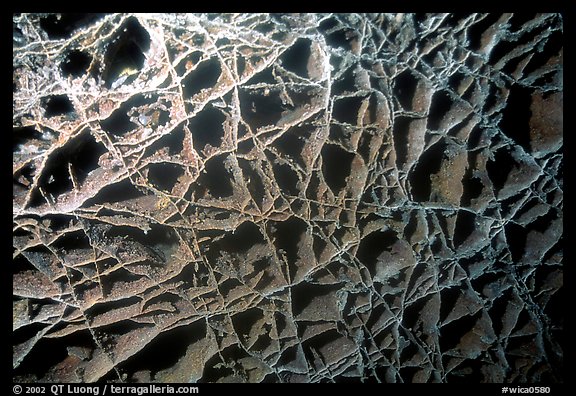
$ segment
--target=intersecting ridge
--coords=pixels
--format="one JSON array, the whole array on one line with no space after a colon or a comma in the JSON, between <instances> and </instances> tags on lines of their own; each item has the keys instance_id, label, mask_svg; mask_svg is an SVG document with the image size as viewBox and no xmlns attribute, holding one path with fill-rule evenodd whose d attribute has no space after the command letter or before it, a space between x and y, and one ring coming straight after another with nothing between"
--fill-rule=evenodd
<instances>
[{"instance_id":1,"label":"intersecting ridge","mask_svg":"<svg viewBox=\"0 0 576 396\"><path fill-rule=\"evenodd\" d=\"M70 382L341 382L562 382L563 142L562 15L457 14L14 14L13 23L13 378L19 381Z\"/></svg>"}]
</instances>

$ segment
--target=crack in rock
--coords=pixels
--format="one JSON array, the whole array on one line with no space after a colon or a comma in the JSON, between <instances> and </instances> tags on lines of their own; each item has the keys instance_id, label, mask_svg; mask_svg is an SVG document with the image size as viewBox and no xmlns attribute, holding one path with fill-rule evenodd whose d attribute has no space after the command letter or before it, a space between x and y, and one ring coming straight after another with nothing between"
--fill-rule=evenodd
<instances>
[{"instance_id":1,"label":"crack in rock","mask_svg":"<svg viewBox=\"0 0 576 396\"><path fill-rule=\"evenodd\" d=\"M13 380L21 382L342 382L561 382L563 314L563 23L561 14L514 15L509 14L13 14Z\"/></svg>"}]
</instances>

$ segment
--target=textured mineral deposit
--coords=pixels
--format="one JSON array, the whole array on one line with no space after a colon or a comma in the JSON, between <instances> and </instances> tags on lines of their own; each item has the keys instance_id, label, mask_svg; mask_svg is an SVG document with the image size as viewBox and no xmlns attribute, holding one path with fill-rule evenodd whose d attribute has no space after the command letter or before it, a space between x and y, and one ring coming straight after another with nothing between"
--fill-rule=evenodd
<instances>
[{"instance_id":1,"label":"textured mineral deposit","mask_svg":"<svg viewBox=\"0 0 576 396\"><path fill-rule=\"evenodd\" d=\"M73 382L475 382L546 383L563 381L563 180L563 16L549 14L13 14L13 377L14 381Z\"/></svg>"}]
</instances>

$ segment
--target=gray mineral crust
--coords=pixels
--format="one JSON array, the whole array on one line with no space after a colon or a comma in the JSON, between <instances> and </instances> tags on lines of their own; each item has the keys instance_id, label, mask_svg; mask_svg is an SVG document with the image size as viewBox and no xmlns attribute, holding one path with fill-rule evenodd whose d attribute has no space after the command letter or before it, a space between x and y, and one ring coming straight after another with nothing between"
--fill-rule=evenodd
<instances>
[{"instance_id":1,"label":"gray mineral crust","mask_svg":"<svg viewBox=\"0 0 576 396\"><path fill-rule=\"evenodd\" d=\"M563 323L566 300L563 290L563 18L558 14L23 14L13 14L13 380L19 382L456 382L563 383Z\"/></svg>"}]
</instances>

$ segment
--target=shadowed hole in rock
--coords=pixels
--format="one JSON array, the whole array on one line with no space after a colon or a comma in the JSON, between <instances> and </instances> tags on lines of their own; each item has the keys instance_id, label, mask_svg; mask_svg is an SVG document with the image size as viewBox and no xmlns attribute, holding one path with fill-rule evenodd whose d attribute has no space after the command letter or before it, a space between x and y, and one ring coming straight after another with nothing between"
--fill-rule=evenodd
<instances>
[{"instance_id":1,"label":"shadowed hole in rock","mask_svg":"<svg viewBox=\"0 0 576 396\"><path fill-rule=\"evenodd\" d=\"M258 73L257 73L247 81L246 85L248 86L262 84L276 84L277 82L272 71L274 69L270 68L268 68Z\"/></svg>"},{"instance_id":2,"label":"shadowed hole in rock","mask_svg":"<svg viewBox=\"0 0 576 396\"><path fill-rule=\"evenodd\" d=\"M310 181L308 183L308 187L306 190L306 198L307 198L313 201L319 201L319 195L318 191L320 187L320 184L322 181L317 171L314 171L310 177ZM315 216L318 215L318 209L319 203L314 203L311 213Z\"/></svg>"},{"instance_id":3,"label":"shadowed hole in rock","mask_svg":"<svg viewBox=\"0 0 576 396\"><path fill-rule=\"evenodd\" d=\"M292 160L302 167L306 166L302 153L310 130L309 128L303 128L293 127L282 134L279 138L275 140L272 146L276 148L286 158Z\"/></svg>"},{"instance_id":4,"label":"shadowed hole in rock","mask_svg":"<svg viewBox=\"0 0 576 396\"><path fill-rule=\"evenodd\" d=\"M471 205L472 200L478 198L481 194L483 190L484 186L482 182L479 178L474 177L470 176L474 173L469 166L462 181L463 189L463 193L461 197L461 206L466 207Z\"/></svg>"},{"instance_id":5,"label":"shadowed hole in rock","mask_svg":"<svg viewBox=\"0 0 576 396\"><path fill-rule=\"evenodd\" d=\"M280 62L285 69L305 78L309 78L308 68L307 70L308 61L311 55L311 42L307 39L297 39L295 43L284 52L280 57Z\"/></svg>"},{"instance_id":6,"label":"shadowed hole in rock","mask_svg":"<svg viewBox=\"0 0 576 396\"><path fill-rule=\"evenodd\" d=\"M196 342L205 338L207 333L206 324L203 320L198 320L190 324L182 326L180 326L170 330L164 331L148 343L146 347L119 365L119 370L133 373L142 370L150 370L152 378L164 370L174 367L188 352L188 348Z\"/></svg>"},{"instance_id":7,"label":"shadowed hole in rock","mask_svg":"<svg viewBox=\"0 0 576 396\"><path fill-rule=\"evenodd\" d=\"M432 242L430 247L431 251L435 256L439 256L442 255L444 248L445 250L445 245L441 238L437 237Z\"/></svg>"},{"instance_id":8,"label":"shadowed hole in rock","mask_svg":"<svg viewBox=\"0 0 576 396\"><path fill-rule=\"evenodd\" d=\"M127 178L117 183L102 187L94 197L86 201L85 205L90 206L95 204L110 203L129 201L136 198L142 197L144 194L135 187Z\"/></svg>"},{"instance_id":9,"label":"shadowed hole in rock","mask_svg":"<svg viewBox=\"0 0 576 396\"><path fill-rule=\"evenodd\" d=\"M537 218L526 227L528 231L535 231L543 234L548 230L554 221L559 218L557 211L552 209L545 214Z\"/></svg>"},{"instance_id":10,"label":"shadowed hole in rock","mask_svg":"<svg viewBox=\"0 0 576 396\"><path fill-rule=\"evenodd\" d=\"M264 317L262 310L256 307L254 307L245 311L235 314L232 318L232 322L236 332L242 342L248 341L250 333L257 333L260 331L260 327L259 323Z\"/></svg>"},{"instance_id":11,"label":"shadowed hole in rock","mask_svg":"<svg viewBox=\"0 0 576 396\"><path fill-rule=\"evenodd\" d=\"M128 78L133 79L143 67L146 59L146 54L150 47L150 35L135 17L129 17L117 31L117 36L107 50L105 56L105 68L103 74L103 78L107 88L114 88L124 83L121 79L127 80Z\"/></svg>"},{"instance_id":12,"label":"shadowed hole in rock","mask_svg":"<svg viewBox=\"0 0 576 396\"><path fill-rule=\"evenodd\" d=\"M518 261L522 256L524 252L526 245L527 230L523 227L509 221L504 227L505 231L506 239L508 243L508 248L511 253L513 261Z\"/></svg>"},{"instance_id":13,"label":"shadowed hole in rock","mask_svg":"<svg viewBox=\"0 0 576 396\"><path fill-rule=\"evenodd\" d=\"M82 184L91 172L99 167L98 161L103 154L107 152L107 150L102 143L97 142L93 136L89 134L84 134L74 142L73 142L65 147L69 154L69 159L74 175L79 183Z\"/></svg>"},{"instance_id":14,"label":"shadowed hole in rock","mask_svg":"<svg viewBox=\"0 0 576 396\"><path fill-rule=\"evenodd\" d=\"M440 351L445 352L457 347L460 343L463 336L464 336L470 331L471 331L481 317L482 312L478 312L472 315L466 315L447 324L442 326L440 329L440 335L439 339L440 343Z\"/></svg>"},{"instance_id":15,"label":"shadowed hole in rock","mask_svg":"<svg viewBox=\"0 0 576 396\"><path fill-rule=\"evenodd\" d=\"M533 275L531 284L533 284L535 290L542 291L548 288L552 288L557 290L562 287L561 282L563 285L563 278L562 269L558 266L547 266L539 265L535 270L532 275ZM547 299L539 296L534 299L534 300L541 308L545 307L544 303ZM561 279L555 282L551 279Z\"/></svg>"},{"instance_id":16,"label":"shadowed hole in rock","mask_svg":"<svg viewBox=\"0 0 576 396\"><path fill-rule=\"evenodd\" d=\"M248 130L245 125L246 124L240 123L238 123L237 137L239 140L243 138L248 134ZM246 144L254 146L254 144L252 140L246 140L242 141L239 141L238 145L242 144ZM250 150L245 150L248 151Z\"/></svg>"},{"instance_id":17,"label":"shadowed hole in rock","mask_svg":"<svg viewBox=\"0 0 576 396\"><path fill-rule=\"evenodd\" d=\"M277 182L280 189L284 194L293 195L298 195L299 191L298 186L299 179L297 173L287 164L278 164L273 166L273 170L276 182Z\"/></svg>"},{"instance_id":18,"label":"shadowed hole in rock","mask_svg":"<svg viewBox=\"0 0 576 396\"><path fill-rule=\"evenodd\" d=\"M459 247L473 232L477 228L476 219L476 215L465 210L459 210L457 216L453 242L455 247Z\"/></svg>"},{"instance_id":19,"label":"shadowed hole in rock","mask_svg":"<svg viewBox=\"0 0 576 396\"><path fill-rule=\"evenodd\" d=\"M423 369L418 367L406 366L401 368L398 372L404 383L410 383L415 382L414 379L419 373L423 371Z\"/></svg>"},{"instance_id":20,"label":"shadowed hole in rock","mask_svg":"<svg viewBox=\"0 0 576 396\"><path fill-rule=\"evenodd\" d=\"M431 299L435 298L435 296L426 296L428 297L423 297L417 300L405 308L404 312L402 316L402 326L410 331L414 332L421 325L423 318L424 318L432 314L432 312L424 311L428 306ZM402 361L410 358L419 350L413 351L411 355L408 351L403 350L400 357Z\"/></svg>"},{"instance_id":21,"label":"shadowed hole in rock","mask_svg":"<svg viewBox=\"0 0 576 396\"><path fill-rule=\"evenodd\" d=\"M479 295L489 300L491 300L502 294L505 288L504 284L506 283L506 274L490 272L481 274L470 282L474 290L476 290Z\"/></svg>"},{"instance_id":22,"label":"shadowed hole in rock","mask_svg":"<svg viewBox=\"0 0 576 396\"><path fill-rule=\"evenodd\" d=\"M485 137L488 133L477 125L472 129L468 138L467 147L468 150L473 150L479 148L480 144L480 143L484 143ZM471 153L468 155L472 155Z\"/></svg>"},{"instance_id":23,"label":"shadowed hole in rock","mask_svg":"<svg viewBox=\"0 0 576 396\"><path fill-rule=\"evenodd\" d=\"M332 86L332 91L334 95L338 95L342 94L346 92L351 93L355 92L356 88L355 81L354 66L350 66L338 79L336 79Z\"/></svg>"},{"instance_id":24,"label":"shadowed hole in rock","mask_svg":"<svg viewBox=\"0 0 576 396\"><path fill-rule=\"evenodd\" d=\"M325 285L314 284L305 282L301 282L293 286L291 291L292 301L292 312L295 317L305 312L308 318L315 317L315 319L320 319L333 320L336 309L336 291L340 289L339 284ZM302 336L306 326L305 324L299 324L298 329L299 335ZM327 317L321 317L324 313Z\"/></svg>"},{"instance_id":25,"label":"shadowed hole in rock","mask_svg":"<svg viewBox=\"0 0 576 396\"><path fill-rule=\"evenodd\" d=\"M471 383L467 381L473 381L474 383L478 383L485 382L485 378L483 370L483 363L479 361L471 359L467 359L462 363L460 364L446 375L446 381L452 383Z\"/></svg>"},{"instance_id":26,"label":"shadowed hole in rock","mask_svg":"<svg viewBox=\"0 0 576 396\"><path fill-rule=\"evenodd\" d=\"M550 319L556 323L563 323L565 316L565 298L567 297L565 292L565 288L562 286L551 296L544 308L544 312ZM560 336L557 341L561 345L563 346L564 336Z\"/></svg>"},{"instance_id":27,"label":"shadowed hole in rock","mask_svg":"<svg viewBox=\"0 0 576 396\"><path fill-rule=\"evenodd\" d=\"M327 18L322 20L318 27L319 31L326 32L340 25L340 23L334 16Z\"/></svg>"},{"instance_id":28,"label":"shadowed hole in rock","mask_svg":"<svg viewBox=\"0 0 576 396\"><path fill-rule=\"evenodd\" d=\"M183 150L183 144L185 133L181 124L172 131L172 132L167 135L163 136L147 148L147 152L150 156L161 150L167 150L170 156L175 156L181 154Z\"/></svg>"},{"instance_id":29,"label":"shadowed hole in rock","mask_svg":"<svg viewBox=\"0 0 576 396\"><path fill-rule=\"evenodd\" d=\"M418 354L419 350L416 344L414 343L409 343L401 350L399 358L402 363L406 363L407 362L416 355ZM402 377L402 373L401 371L401 375Z\"/></svg>"},{"instance_id":30,"label":"shadowed hole in rock","mask_svg":"<svg viewBox=\"0 0 576 396\"><path fill-rule=\"evenodd\" d=\"M94 351L97 347L88 330L82 330L65 337L57 338L41 338L16 369L15 367L12 374L17 379L20 375L24 379L31 380L30 376L34 377L38 380L42 378L55 366L62 363L68 356L67 348L74 346L84 347ZM42 325L32 325L24 328L29 336L35 328L34 333L46 326ZM55 330L62 327L57 324L54 329ZM13 344L17 346L17 338ZM17 330L14 335L18 334Z\"/></svg>"},{"instance_id":31,"label":"shadowed hole in rock","mask_svg":"<svg viewBox=\"0 0 576 396\"><path fill-rule=\"evenodd\" d=\"M467 76L464 74L460 72L455 72L448 80L448 85L453 91L458 92L459 89L461 84L465 81L466 81Z\"/></svg>"},{"instance_id":32,"label":"shadowed hole in rock","mask_svg":"<svg viewBox=\"0 0 576 396\"><path fill-rule=\"evenodd\" d=\"M149 105L153 103L157 100L155 96L146 97L145 95L135 95L124 103L117 109L112 112L108 118L100 121L100 125L103 130L115 136L120 137L138 127L138 125L130 120L128 113L135 108Z\"/></svg>"},{"instance_id":33,"label":"shadowed hole in rock","mask_svg":"<svg viewBox=\"0 0 576 396\"><path fill-rule=\"evenodd\" d=\"M245 184L247 187L255 203L260 207L262 207L265 195L266 189L262 178L260 174L257 170L256 164L251 161L244 160L242 159L238 159L239 165L242 170L244 177Z\"/></svg>"},{"instance_id":34,"label":"shadowed hole in rock","mask_svg":"<svg viewBox=\"0 0 576 396\"><path fill-rule=\"evenodd\" d=\"M488 175L492 182L496 193L498 193L504 186L511 171L518 166L518 165L507 148L500 148L486 164L486 168Z\"/></svg>"},{"instance_id":35,"label":"shadowed hole in rock","mask_svg":"<svg viewBox=\"0 0 576 396\"><path fill-rule=\"evenodd\" d=\"M70 38L74 32L95 23L106 15L101 13L58 13L48 15L40 19L40 26L48 35L51 40L66 39Z\"/></svg>"},{"instance_id":36,"label":"shadowed hole in rock","mask_svg":"<svg viewBox=\"0 0 576 396\"><path fill-rule=\"evenodd\" d=\"M422 280L424 280L420 278L425 276L423 275L430 275L430 271L427 271L428 268L425 263L419 263L416 264L411 273L407 284L406 291L407 295L413 294L417 284L422 284ZM439 237L435 240L439 242ZM432 251L434 254L434 250L432 246Z\"/></svg>"},{"instance_id":37,"label":"shadowed hole in rock","mask_svg":"<svg viewBox=\"0 0 576 396\"><path fill-rule=\"evenodd\" d=\"M219 157L214 157L205 163L205 172L200 174L195 183L200 187L200 190L205 187L213 198L221 198L230 197L234 191L230 180L232 176L226 168L223 156L217 156Z\"/></svg>"},{"instance_id":38,"label":"shadowed hole in rock","mask_svg":"<svg viewBox=\"0 0 576 396\"><path fill-rule=\"evenodd\" d=\"M218 286L218 290L223 297L227 299L231 299L231 292L235 289L243 286L240 280L233 277L220 282ZM225 267L222 260L216 260L216 271L224 274L225 275L230 275L231 271L233 276L237 275L234 270L229 266L235 263L226 263L228 266L228 268Z\"/></svg>"},{"instance_id":39,"label":"shadowed hole in rock","mask_svg":"<svg viewBox=\"0 0 576 396\"><path fill-rule=\"evenodd\" d=\"M553 30L546 40L546 42L542 48L538 47L530 61L523 71L523 76L528 76L544 66L550 61L552 57L557 56L563 48L564 38L561 30Z\"/></svg>"},{"instance_id":40,"label":"shadowed hole in rock","mask_svg":"<svg viewBox=\"0 0 576 396\"><path fill-rule=\"evenodd\" d=\"M556 70L552 70L554 71L547 72L540 77L534 81L534 87L540 88L544 90L550 88L548 87L553 86L556 79L560 78L560 73ZM555 91L551 90L546 92L542 95L543 99L547 98Z\"/></svg>"},{"instance_id":41,"label":"shadowed hole in rock","mask_svg":"<svg viewBox=\"0 0 576 396\"><path fill-rule=\"evenodd\" d=\"M515 141L519 145L523 147L527 152L531 152L530 141L530 120L532 113L530 109L532 98L531 89L515 86L510 91L506 105L502 113L502 118L500 122L500 128L503 133Z\"/></svg>"},{"instance_id":42,"label":"shadowed hole in rock","mask_svg":"<svg viewBox=\"0 0 576 396\"><path fill-rule=\"evenodd\" d=\"M48 324L42 323L32 323L25 326L23 326L17 329L12 332L12 345L16 346L22 344L31 339L33 339L36 334L48 327ZM45 301L42 300L38 300L37 303L41 303ZM31 363L34 364L34 362Z\"/></svg>"},{"instance_id":43,"label":"shadowed hole in rock","mask_svg":"<svg viewBox=\"0 0 576 396\"><path fill-rule=\"evenodd\" d=\"M272 22L271 21L267 21L265 22L259 23L255 26L254 30L255 30L263 34L266 34L271 32L275 30L276 25Z\"/></svg>"},{"instance_id":44,"label":"shadowed hole in rock","mask_svg":"<svg viewBox=\"0 0 576 396\"><path fill-rule=\"evenodd\" d=\"M369 101L368 112L369 118L368 122L371 124L375 124L374 126L377 128L383 128L384 126L379 124L379 120L377 119L379 107L381 108L381 102L377 95L373 94L369 96ZM364 117L364 121L362 122L366 122L366 115Z\"/></svg>"},{"instance_id":45,"label":"shadowed hole in rock","mask_svg":"<svg viewBox=\"0 0 576 396\"><path fill-rule=\"evenodd\" d=\"M556 243L546 251L542 258L542 262L557 261L559 262L562 258L564 249L564 237L560 236L557 243Z\"/></svg>"},{"instance_id":46,"label":"shadowed hole in rock","mask_svg":"<svg viewBox=\"0 0 576 396\"><path fill-rule=\"evenodd\" d=\"M48 195L53 199L66 192L71 191L74 187L72 177L75 177L78 183L83 183L91 171L99 167L98 163L99 157L107 151L101 143L97 143L91 135L84 134L70 141L64 146L59 149L54 151L50 160L46 162L43 174L39 180L39 184ZM69 165L72 169L72 175L70 174Z\"/></svg>"},{"instance_id":47,"label":"shadowed hole in rock","mask_svg":"<svg viewBox=\"0 0 576 396\"><path fill-rule=\"evenodd\" d=\"M482 41L483 35L500 17L502 15L494 13L495 14L486 14L483 18L472 25L466 32L469 42L469 46L472 50L477 51L481 49L485 45Z\"/></svg>"},{"instance_id":48,"label":"shadowed hole in rock","mask_svg":"<svg viewBox=\"0 0 576 396\"><path fill-rule=\"evenodd\" d=\"M236 58L237 74L239 77L242 76L246 68L246 61L244 57L240 56L239 56Z\"/></svg>"},{"instance_id":49,"label":"shadowed hole in rock","mask_svg":"<svg viewBox=\"0 0 576 396\"><path fill-rule=\"evenodd\" d=\"M534 13L528 12L521 12L519 13L514 13L508 22L509 26L509 30L512 32L516 32L521 31L526 23L534 20L538 15Z\"/></svg>"},{"instance_id":50,"label":"shadowed hole in rock","mask_svg":"<svg viewBox=\"0 0 576 396\"><path fill-rule=\"evenodd\" d=\"M277 251L283 251L285 255L292 280L296 272L296 263L299 257L299 243L307 230L308 226L304 221L295 217L294 217L282 222L269 222L267 230L268 234L273 236Z\"/></svg>"},{"instance_id":51,"label":"shadowed hole in rock","mask_svg":"<svg viewBox=\"0 0 576 396\"><path fill-rule=\"evenodd\" d=\"M112 272L103 276L100 276L100 279L102 291L104 297L109 297L112 292L118 293L121 290L125 291L125 290L130 288L130 284L135 283L141 280L142 276L134 274L126 269L122 268L117 268Z\"/></svg>"},{"instance_id":52,"label":"shadowed hole in rock","mask_svg":"<svg viewBox=\"0 0 576 396\"><path fill-rule=\"evenodd\" d=\"M83 230L79 230L64 234L57 238L51 245L55 250L65 249L68 251L79 249L84 249L92 251L92 246L91 248L90 242Z\"/></svg>"},{"instance_id":53,"label":"shadowed hole in rock","mask_svg":"<svg viewBox=\"0 0 576 396\"><path fill-rule=\"evenodd\" d=\"M376 265L379 255L385 251L390 251L392 245L398 240L397 233L392 230L380 230L369 234L363 237L358 248L356 255L359 261L367 267L373 278L376 274Z\"/></svg>"},{"instance_id":54,"label":"shadowed hole in rock","mask_svg":"<svg viewBox=\"0 0 576 396\"><path fill-rule=\"evenodd\" d=\"M184 76L189 69L193 67L199 63L203 56L203 51L192 51L189 55L179 61L175 68L176 71L179 76ZM175 56L178 53L174 53Z\"/></svg>"},{"instance_id":55,"label":"shadowed hole in rock","mask_svg":"<svg viewBox=\"0 0 576 396\"><path fill-rule=\"evenodd\" d=\"M510 351L512 355L521 355L524 351L529 350L534 350L534 345L536 341L536 336L532 334L527 335L520 335L508 338L507 348L506 348L509 353Z\"/></svg>"},{"instance_id":56,"label":"shadowed hole in rock","mask_svg":"<svg viewBox=\"0 0 576 396\"><path fill-rule=\"evenodd\" d=\"M240 382L242 378L242 374L237 369L239 361L250 356L248 353L243 350L237 345L232 345L225 348L206 361L202 377L199 382L207 383L218 382Z\"/></svg>"},{"instance_id":57,"label":"shadowed hole in rock","mask_svg":"<svg viewBox=\"0 0 576 396\"><path fill-rule=\"evenodd\" d=\"M192 133L194 147L199 153L208 144L214 147L219 147L222 143L224 135L224 129L223 124L226 119L225 115L220 111L212 107L207 107L189 121L189 127Z\"/></svg>"},{"instance_id":58,"label":"shadowed hole in rock","mask_svg":"<svg viewBox=\"0 0 576 396\"><path fill-rule=\"evenodd\" d=\"M212 58L202 62L187 76L186 76L182 82L183 95L184 99L189 99L203 90L213 87L217 82L221 74L221 66L219 60L216 58Z\"/></svg>"},{"instance_id":59,"label":"shadowed hole in rock","mask_svg":"<svg viewBox=\"0 0 576 396\"><path fill-rule=\"evenodd\" d=\"M70 100L67 95L56 95L41 99L45 110L45 117L51 117L73 113L75 112L74 106Z\"/></svg>"},{"instance_id":60,"label":"shadowed hole in rock","mask_svg":"<svg viewBox=\"0 0 576 396\"><path fill-rule=\"evenodd\" d=\"M38 146L39 148L44 145L49 146L47 141L44 142L44 135L33 127L27 126L29 127L23 127L13 128L12 137L12 149L13 153L17 153L20 151L24 150L24 151L28 150L28 146Z\"/></svg>"},{"instance_id":61,"label":"shadowed hole in rock","mask_svg":"<svg viewBox=\"0 0 576 396\"><path fill-rule=\"evenodd\" d=\"M12 274L15 274L27 271L35 271L37 270L35 266L27 259L23 256L19 255L13 259L11 263L11 266Z\"/></svg>"},{"instance_id":62,"label":"shadowed hole in rock","mask_svg":"<svg viewBox=\"0 0 576 396\"><path fill-rule=\"evenodd\" d=\"M404 227L404 237L406 240L410 240L410 239L414 234L416 232L418 223L418 219L416 215L411 215L409 220L406 224L406 227Z\"/></svg>"},{"instance_id":63,"label":"shadowed hole in rock","mask_svg":"<svg viewBox=\"0 0 576 396\"><path fill-rule=\"evenodd\" d=\"M237 253L241 253L245 252L256 245L265 243L264 238L259 227L255 224L251 222L246 221L236 228L234 232L227 235L217 242L221 252L222 251Z\"/></svg>"},{"instance_id":64,"label":"shadowed hole in rock","mask_svg":"<svg viewBox=\"0 0 576 396\"><path fill-rule=\"evenodd\" d=\"M362 97L346 97L338 100L334 102L333 111L332 115L334 119L343 123L347 123L353 125L357 125L359 110L364 98Z\"/></svg>"},{"instance_id":65,"label":"shadowed hole in rock","mask_svg":"<svg viewBox=\"0 0 576 396\"><path fill-rule=\"evenodd\" d=\"M354 158L354 154L348 152L338 146L329 144L325 144L321 151L322 155L322 171L325 180L336 196L346 185L348 177L350 175L352 162Z\"/></svg>"},{"instance_id":66,"label":"shadowed hole in rock","mask_svg":"<svg viewBox=\"0 0 576 396\"><path fill-rule=\"evenodd\" d=\"M379 331L383 329L384 320L389 313L390 312L386 304L379 304L381 305L374 306L370 312L368 320L366 322L366 327L370 332L377 335ZM365 340L370 344L372 344L373 340Z\"/></svg>"},{"instance_id":67,"label":"shadowed hole in rock","mask_svg":"<svg viewBox=\"0 0 576 396\"><path fill-rule=\"evenodd\" d=\"M442 289L440 295L440 314L439 319L441 324L446 320L448 316L454 309L458 300L458 297L463 294L462 288L457 287L451 287Z\"/></svg>"},{"instance_id":68,"label":"shadowed hole in rock","mask_svg":"<svg viewBox=\"0 0 576 396\"><path fill-rule=\"evenodd\" d=\"M487 86L487 91L486 98L482 106L482 110L486 113L492 113L496 111L501 109L504 101L503 95L501 91L495 87L491 86Z\"/></svg>"},{"instance_id":69,"label":"shadowed hole in rock","mask_svg":"<svg viewBox=\"0 0 576 396\"><path fill-rule=\"evenodd\" d=\"M90 65L92 61L92 57L85 52L78 50L73 50L68 53L65 58L61 65L61 70L64 77L72 76L73 77L79 77L83 75L87 72Z\"/></svg>"},{"instance_id":70,"label":"shadowed hole in rock","mask_svg":"<svg viewBox=\"0 0 576 396\"><path fill-rule=\"evenodd\" d=\"M507 309L510 304L509 302L514 300L514 296L512 291L509 289L504 291L492 301L491 306L489 310L489 315L491 319L492 323L492 327L496 335L497 334L501 334L504 324L506 316Z\"/></svg>"},{"instance_id":71,"label":"shadowed hole in rock","mask_svg":"<svg viewBox=\"0 0 576 396\"><path fill-rule=\"evenodd\" d=\"M55 198L62 194L71 191L73 188L73 184L68 169L66 156L61 150L51 156L50 161L45 166L43 174L39 180L39 184L50 198L50 200L55 200Z\"/></svg>"},{"instance_id":72,"label":"shadowed hole in rock","mask_svg":"<svg viewBox=\"0 0 576 396\"><path fill-rule=\"evenodd\" d=\"M184 170L179 166L175 164L171 163L163 163L161 164L153 164L148 167L148 179L153 185L159 189L168 193L171 193L178 180L179 177L184 174Z\"/></svg>"},{"instance_id":73,"label":"shadowed hole in rock","mask_svg":"<svg viewBox=\"0 0 576 396\"><path fill-rule=\"evenodd\" d=\"M341 48L348 51L351 47L351 31L347 29L339 29L341 30L336 30L326 35L326 43L330 46L334 48Z\"/></svg>"},{"instance_id":74,"label":"shadowed hole in rock","mask_svg":"<svg viewBox=\"0 0 576 396\"><path fill-rule=\"evenodd\" d=\"M394 86L393 90L394 96L400 103L403 109L408 110L412 110L412 101L418 84L418 80L408 69L399 75L394 79Z\"/></svg>"},{"instance_id":75,"label":"shadowed hole in rock","mask_svg":"<svg viewBox=\"0 0 576 396\"><path fill-rule=\"evenodd\" d=\"M216 40L215 45L217 47L226 47L230 44L230 40L228 38L224 37L223 37Z\"/></svg>"},{"instance_id":76,"label":"shadowed hole in rock","mask_svg":"<svg viewBox=\"0 0 576 396\"><path fill-rule=\"evenodd\" d=\"M411 193L415 202L424 202L430 200L431 186L432 182L430 176L437 173L440 169L442 163L442 159L447 146L444 140L441 140L429 148L421 155L416 166L412 170L409 175L409 179L412 190Z\"/></svg>"},{"instance_id":77,"label":"shadowed hole in rock","mask_svg":"<svg viewBox=\"0 0 576 396\"><path fill-rule=\"evenodd\" d=\"M407 149L408 144L409 140L409 128L413 118L403 117L399 117L394 120L393 129L393 136L394 146L396 153L396 164L398 168L403 168L406 163L408 150Z\"/></svg>"},{"instance_id":78,"label":"shadowed hole in rock","mask_svg":"<svg viewBox=\"0 0 576 396\"><path fill-rule=\"evenodd\" d=\"M345 337L334 330L329 330L310 338L302 343L302 347L307 360L311 364L319 369L324 362L333 362L338 353L335 349L336 345L341 346L340 339ZM318 354L322 360L322 364L318 358ZM343 350L339 350L340 354L344 352Z\"/></svg>"},{"instance_id":79,"label":"shadowed hole in rock","mask_svg":"<svg viewBox=\"0 0 576 396\"><path fill-rule=\"evenodd\" d=\"M453 100L446 91L438 91L433 94L427 120L427 128L434 131L438 130L442 121L453 105Z\"/></svg>"},{"instance_id":80,"label":"shadowed hole in rock","mask_svg":"<svg viewBox=\"0 0 576 396\"><path fill-rule=\"evenodd\" d=\"M241 89L238 94L240 102L240 106L243 119L251 126L253 131L264 126L276 124L281 118L286 107L278 92L272 90L267 97L257 91Z\"/></svg>"}]
</instances>

